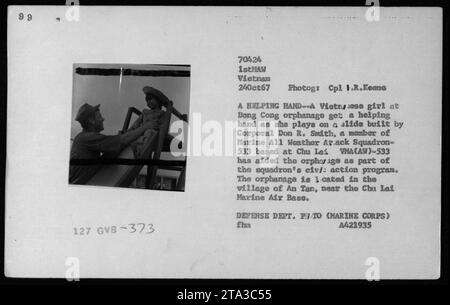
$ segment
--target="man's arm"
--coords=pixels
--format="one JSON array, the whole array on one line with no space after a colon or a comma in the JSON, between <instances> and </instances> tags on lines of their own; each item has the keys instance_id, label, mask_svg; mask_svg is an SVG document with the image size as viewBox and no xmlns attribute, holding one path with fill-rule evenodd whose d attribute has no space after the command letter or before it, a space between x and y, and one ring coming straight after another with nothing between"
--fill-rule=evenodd
<instances>
[{"instance_id":1,"label":"man's arm","mask_svg":"<svg viewBox=\"0 0 450 305\"><path fill-rule=\"evenodd\" d=\"M120 135L121 136L121 140L124 146L126 146L128 145L135 140L140 136L148 129L151 127L151 123L149 122L147 122L142 124L142 126L130 131Z\"/></svg>"}]
</instances>

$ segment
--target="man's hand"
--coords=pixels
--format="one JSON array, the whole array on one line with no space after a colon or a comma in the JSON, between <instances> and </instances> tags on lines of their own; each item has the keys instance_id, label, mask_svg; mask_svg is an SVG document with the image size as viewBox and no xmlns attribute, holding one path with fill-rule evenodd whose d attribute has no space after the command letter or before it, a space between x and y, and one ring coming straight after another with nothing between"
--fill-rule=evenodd
<instances>
[{"instance_id":1,"label":"man's hand","mask_svg":"<svg viewBox=\"0 0 450 305\"><path fill-rule=\"evenodd\" d=\"M152 128L153 123L151 122L144 122L141 126L133 130L128 131L120 136L122 137L122 141L123 145L128 145L135 140L140 136L147 130Z\"/></svg>"}]
</instances>

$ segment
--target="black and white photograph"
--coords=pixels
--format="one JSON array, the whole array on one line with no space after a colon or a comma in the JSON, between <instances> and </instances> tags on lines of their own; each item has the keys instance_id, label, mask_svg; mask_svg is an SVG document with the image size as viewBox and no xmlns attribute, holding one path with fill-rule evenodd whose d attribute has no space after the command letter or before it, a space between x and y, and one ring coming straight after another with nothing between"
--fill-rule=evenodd
<instances>
[{"instance_id":1,"label":"black and white photograph","mask_svg":"<svg viewBox=\"0 0 450 305\"><path fill-rule=\"evenodd\" d=\"M188 123L190 80L190 67L186 65L131 65L109 64L74 64L73 77L73 94L69 180L69 184L137 188L176 191L184 191L186 168L186 141L183 135L187 133ZM177 130L177 134L170 134L170 126L175 121L181 121L184 130Z\"/></svg>"},{"instance_id":2,"label":"black and white photograph","mask_svg":"<svg viewBox=\"0 0 450 305\"><path fill-rule=\"evenodd\" d=\"M30 278L56 279L73 283L108 279L125 280L201 280L204 285L215 279L228 283L221 290L174 287L169 299L187 303L275 300L281 295L259 284L275 281L354 281L371 283L397 281L438 282L449 271L442 258L448 258L448 211L442 185L444 103L448 100L445 68L448 17L437 3L421 6L355 3L337 6L321 3L311 6L232 6L86 5L78 4L39 6L10 5L7 12L7 78L5 186L5 276L15 279ZM250 290L229 289L231 281L256 281Z\"/></svg>"}]
</instances>

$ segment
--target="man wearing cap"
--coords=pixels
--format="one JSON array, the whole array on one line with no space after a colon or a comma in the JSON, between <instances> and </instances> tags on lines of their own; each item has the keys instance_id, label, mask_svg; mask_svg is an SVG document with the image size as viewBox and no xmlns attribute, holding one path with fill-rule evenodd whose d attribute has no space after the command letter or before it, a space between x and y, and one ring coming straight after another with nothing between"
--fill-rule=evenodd
<instances>
[{"instance_id":1,"label":"man wearing cap","mask_svg":"<svg viewBox=\"0 0 450 305\"><path fill-rule=\"evenodd\" d=\"M101 157L106 158L113 158L117 156L121 150L142 135L142 134L153 125L144 123L138 128L120 135L104 135L99 132L104 129L103 124L104 119L101 114L99 109L100 105L94 106L86 103L80 107L75 119L79 122L83 129L74 139L71 149L70 160L95 160ZM86 184L95 174L99 169L101 165L79 165L75 164L70 166L69 177L69 183L74 184Z\"/></svg>"}]
</instances>

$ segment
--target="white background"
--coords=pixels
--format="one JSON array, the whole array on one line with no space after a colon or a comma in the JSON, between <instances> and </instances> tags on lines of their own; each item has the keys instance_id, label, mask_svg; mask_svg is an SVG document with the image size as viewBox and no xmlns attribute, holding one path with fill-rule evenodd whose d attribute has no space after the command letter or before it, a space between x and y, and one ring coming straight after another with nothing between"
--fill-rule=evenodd
<instances>
[{"instance_id":1,"label":"white background","mask_svg":"<svg viewBox=\"0 0 450 305\"><path fill-rule=\"evenodd\" d=\"M81 277L220 278L364 278L367 267L364 263L369 256L379 258L382 278L439 278L441 85L442 47L442 11L434 8L381 8L381 22L366 22L364 8L242 8L80 7L80 22L69 22L64 18L66 7L10 7L8 18L8 103L5 268L7 276L48 277L65 277L67 257L79 257ZM237 102L260 101L318 102L324 100L337 103L382 101L399 103L401 108L394 118L406 122L402 130L392 135L397 144L391 155L400 174L391 178L397 189L395 193L315 195L309 204L239 202L235 200L236 160L232 157L189 157L185 193L71 185L67 184L72 116L73 63L168 64L191 64L190 114L200 112L203 120L236 120ZM255 221L251 230L236 229L236 212L389 211L392 220L376 224L371 230L338 230L336 221L307 222ZM272 90L268 93L238 93L237 88L237 58L241 55L260 55L272 79ZM154 223L156 231L149 236L127 234L74 236L73 227L90 226L125 225L132 222ZM347 83L386 84L387 92L374 94L334 95L326 91L328 84ZM318 95L287 92L287 83L322 85ZM33 15L32 21L18 21L19 12Z\"/></svg>"}]
</instances>

